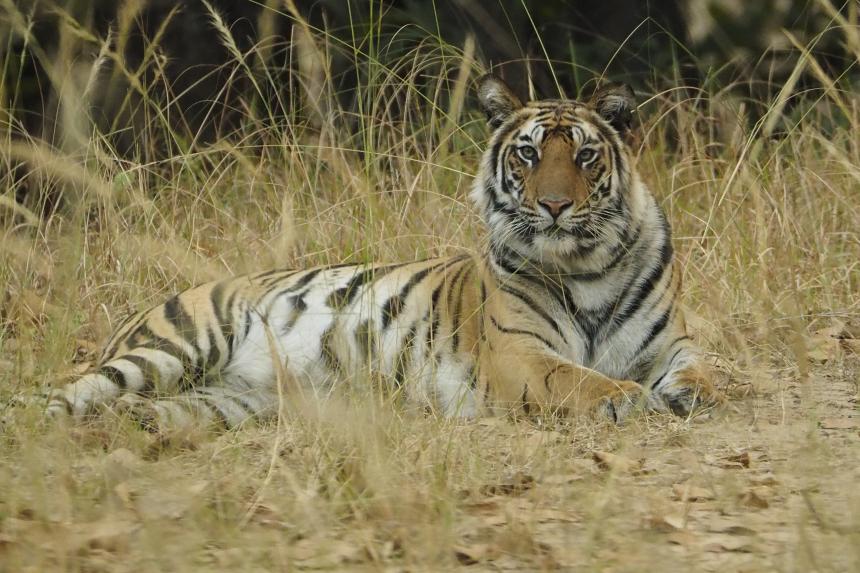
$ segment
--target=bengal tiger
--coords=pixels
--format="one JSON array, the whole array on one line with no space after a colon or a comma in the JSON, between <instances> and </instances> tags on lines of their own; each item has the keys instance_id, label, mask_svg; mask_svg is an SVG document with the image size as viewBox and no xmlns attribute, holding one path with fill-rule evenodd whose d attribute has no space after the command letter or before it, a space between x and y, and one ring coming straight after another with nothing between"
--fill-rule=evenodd
<instances>
[{"instance_id":1,"label":"bengal tiger","mask_svg":"<svg viewBox=\"0 0 860 573\"><path fill-rule=\"evenodd\" d=\"M478 98L492 132L470 195L488 227L488 247L481 256L458 256L395 264L331 265L298 270L276 269L194 287L126 320L109 339L95 370L53 394L47 408L49 415L83 417L102 405L146 402L151 418L160 423L209 423L232 428L251 418L271 418L279 408L279 381L285 373L305 391L326 395L336 383L378 374L409 401L449 416L468 417L509 413L569 415L595 414L619 423L638 407L684 414L722 401L687 330L678 299L681 274L675 261L667 218L638 174L626 142L636 102L629 86L610 86L584 102L567 99L547 99L522 103L502 80L489 74L478 81Z\"/></svg>"}]
</instances>

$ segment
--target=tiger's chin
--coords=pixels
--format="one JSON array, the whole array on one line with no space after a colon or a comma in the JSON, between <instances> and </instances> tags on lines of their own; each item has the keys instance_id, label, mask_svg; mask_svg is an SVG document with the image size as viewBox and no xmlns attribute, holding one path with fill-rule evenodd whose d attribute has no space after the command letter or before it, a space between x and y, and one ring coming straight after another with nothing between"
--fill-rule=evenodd
<instances>
[{"instance_id":1,"label":"tiger's chin","mask_svg":"<svg viewBox=\"0 0 860 573\"><path fill-rule=\"evenodd\" d=\"M581 256L592 251L594 246L595 239L581 232L565 230L557 226L554 226L538 232L533 236L531 246L541 258L560 259L568 259Z\"/></svg>"}]
</instances>

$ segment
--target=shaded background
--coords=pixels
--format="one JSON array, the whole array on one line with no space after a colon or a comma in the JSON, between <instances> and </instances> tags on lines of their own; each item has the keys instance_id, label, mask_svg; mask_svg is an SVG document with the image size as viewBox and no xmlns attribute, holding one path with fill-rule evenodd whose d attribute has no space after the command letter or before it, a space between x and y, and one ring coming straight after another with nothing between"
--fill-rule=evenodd
<instances>
[{"instance_id":1,"label":"shaded background","mask_svg":"<svg viewBox=\"0 0 860 573\"><path fill-rule=\"evenodd\" d=\"M623 80L645 94L686 85L685 98L723 90L749 102L749 121L756 121L794 70L801 53L797 46L814 46L818 64L847 91L858 85L855 62L842 42L842 34L827 32L836 25L835 12L855 22L856 1L830 3L811 0L672 0L579 2L575 0L546 0L541 2L456 0L371 2L367 0L300 2L273 0L179 0L37 0L0 2L0 57L3 63L0 102L8 139L36 137L59 149L75 149L67 125L83 115L107 138L118 156L144 161L184 152L240 129L245 118L256 113L272 125L324 113L296 95L302 89L314 95L314 65L324 64L326 88L316 87L320 102L325 90L338 109L359 116L362 112L362 86L373 85L375 70L403 62L412 53L438 52L438 59L425 59L420 72L408 78L417 91L458 69L449 61L474 38L474 60L506 79L523 96L587 95L600 80ZM401 93L389 99L392 117L403 116ZM803 71L793 89L803 94L809 72ZM83 108L63 109L64 101L84 101ZM223 21L221 30L213 19L213 9ZM159 131L146 128L154 121L162 124ZM17 195L27 194L27 185L21 185ZM347 123L358 130L359 119ZM798 100L787 101L788 112ZM19 173L21 165L8 166Z\"/></svg>"}]
</instances>

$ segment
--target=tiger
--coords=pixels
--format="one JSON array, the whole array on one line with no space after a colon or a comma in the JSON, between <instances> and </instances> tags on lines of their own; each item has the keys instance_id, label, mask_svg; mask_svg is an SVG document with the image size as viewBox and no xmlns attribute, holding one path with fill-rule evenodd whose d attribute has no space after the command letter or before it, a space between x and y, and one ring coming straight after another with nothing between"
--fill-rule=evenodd
<instances>
[{"instance_id":1,"label":"tiger","mask_svg":"<svg viewBox=\"0 0 860 573\"><path fill-rule=\"evenodd\" d=\"M487 228L487 245L477 253L402 263L335 264L302 269L275 269L198 285L125 320L109 339L94 370L53 393L46 408L49 417L81 419L100 408L130 404L133 412L146 403L146 421L157 424L203 423L229 428L278 415L279 402L298 392L324 396L373 372L407 402L455 419L512 414L597 417L621 424L635 411L663 411L685 416L723 401L687 329L678 298L682 274L673 255L670 226L661 207L640 178L628 143L636 101L631 87L613 83L586 100L542 99L523 103L502 79L490 74L478 79L477 99L492 131L469 196Z\"/></svg>"}]
</instances>

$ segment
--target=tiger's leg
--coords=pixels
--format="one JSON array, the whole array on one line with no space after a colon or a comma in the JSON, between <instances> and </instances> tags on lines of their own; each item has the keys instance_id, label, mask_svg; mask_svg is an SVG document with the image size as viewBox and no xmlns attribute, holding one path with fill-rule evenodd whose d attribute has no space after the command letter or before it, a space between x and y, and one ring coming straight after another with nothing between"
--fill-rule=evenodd
<instances>
[{"instance_id":1,"label":"tiger's leg","mask_svg":"<svg viewBox=\"0 0 860 573\"><path fill-rule=\"evenodd\" d=\"M207 386L198 388L173 396L151 399L132 394L123 395L116 403L118 413L126 415L146 430L162 433L193 428L205 428L230 429L235 428L252 419L263 420L270 418L276 414L278 409L278 395L268 388L256 389L249 387L241 388L222 386Z\"/></svg>"},{"instance_id":2,"label":"tiger's leg","mask_svg":"<svg viewBox=\"0 0 860 573\"><path fill-rule=\"evenodd\" d=\"M703 363L696 348L687 339L670 347L656 363L654 370L655 375L649 385L655 396L661 400L664 405L676 415L685 416L699 409L721 404L726 400L713 385L709 370Z\"/></svg>"},{"instance_id":3,"label":"tiger's leg","mask_svg":"<svg viewBox=\"0 0 860 573\"><path fill-rule=\"evenodd\" d=\"M163 351L145 347L141 347L109 360L95 371L85 375L78 380L52 392L47 408L47 414L52 417L62 417L66 415L80 417L89 413L98 405L109 404L124 394L138 394L149 395L174 393L178 391L180 381L185 374L185 367L179 358Z\"/></svg>"},{"instance_id":4,"label":"tiger's leg","mask_svg":"<svg viewBox=\"0 0 860 573\"><path fill-rule=\"evenodd\" d=\"M131 317L120 326L106 346L104 361L95 371L53 393L46 414L55 417L69 416L82 417L98 406L110 404L124 394L140 394L146 396L173 395L202 382L208 372L217 372L228 363L234 348L239 342L236 332L241 332L246 324L236 320L230 301L238 298L237 293L244 283L237 280L206 284L185 291L169 299L165 303ZM246 311L244 322L260 319Z\"/></svg>"},{"instance_id":5,"label":"tiger's leg","mask_svg":"<svg viewBox=\"0 0 860 573\"><path fill-rule=\"evenodd\" d=\"M493 410L521 411L529 414L535 409L546 412L593 415L607 418L615 422L621 422L644 403L643 387L635 382L612 379L598 372L572 363L545 353L499 352L482 352L481 383L487 397L488 405Z\"/></svg>"}]
</instances>

